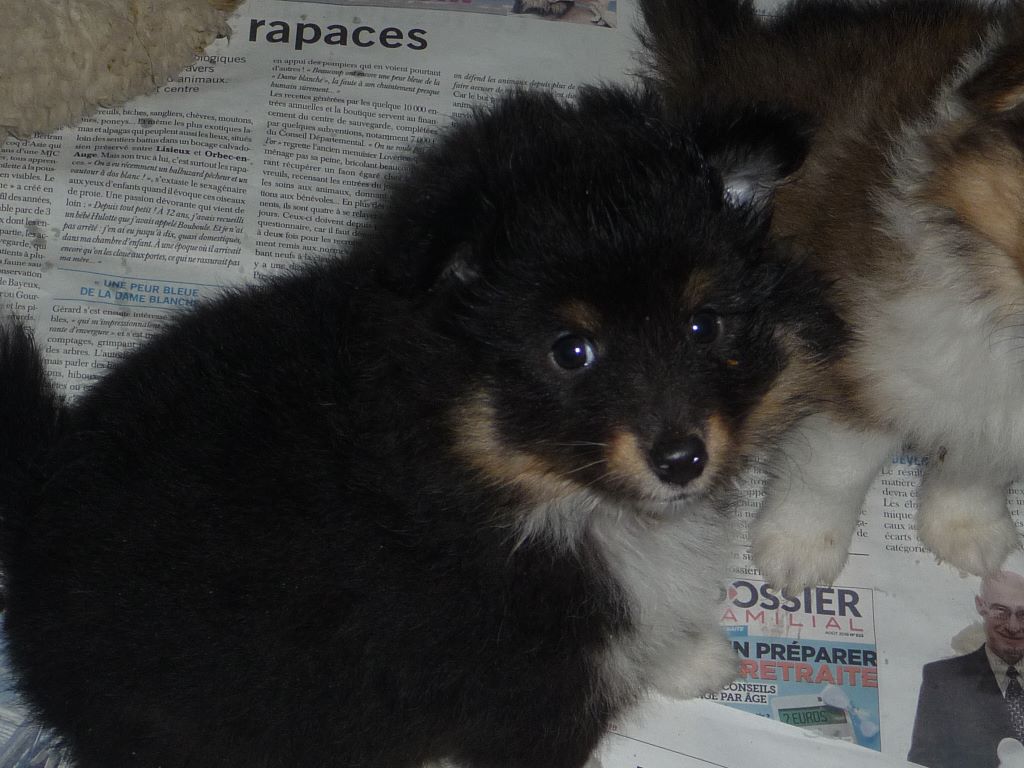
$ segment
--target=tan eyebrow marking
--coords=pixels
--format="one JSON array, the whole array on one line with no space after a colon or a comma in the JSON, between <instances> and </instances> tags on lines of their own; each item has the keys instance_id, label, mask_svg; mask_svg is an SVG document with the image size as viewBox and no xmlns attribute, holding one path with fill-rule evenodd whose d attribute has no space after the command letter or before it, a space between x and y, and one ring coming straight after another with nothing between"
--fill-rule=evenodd
<instances>
[{"instance_id":1,"label":"tan eyebrow marking","mask_svg":"<svg viewBox=\"0 0 1024 768\"><path fill-rule=\"evenodd\" d=\"M582 330L594 335L598 334L602 326L602 320L600 314L596 308L584 301L573 299L561 305L558 312L560 318L572 328Z\"/></svg>"}]
</instances>

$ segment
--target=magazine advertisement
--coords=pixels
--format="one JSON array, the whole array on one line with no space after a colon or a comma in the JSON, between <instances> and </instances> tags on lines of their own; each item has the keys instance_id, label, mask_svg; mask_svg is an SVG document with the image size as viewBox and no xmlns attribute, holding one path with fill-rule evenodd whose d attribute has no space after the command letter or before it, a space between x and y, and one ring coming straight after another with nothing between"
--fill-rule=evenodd
<instances>
[{"instance_id":1,"label":"magazine advertisement","mask_svg":"<svg viewBox=\"0 0 1024 768\"><path fill-rule=\"evenodd\" d=\"M871 590L836 586L807 589L797 596L780 596L764 583L738 579L730 584L722 624L740 658L740 677L730 687L708 697L740 710L879 750L877 651L875 647Z\"/></svg>"},{"instance_id":2,"label":"magazine advertisement","mask_svg":"<svg viewBox=\"0 0 1024 768\"><path fill-rule=\"evenodd\" d=\"M6 310L29 320L59 393L72 400L175 314L222 291L345 249L374 220L382 200L412 152L461 115L512 87L542 88L569 98L582 83L627 82L639 68L633 4L619 0L582 0L531 7L532 0L382 0L378 2L250 0L231 18L232 37L218 40L176 79L118 109L106 109L54 134L0 144L0 298ZM979 614L980 580L938 563L917 541L914 516L924 457L900 453L885 467L868 496L847 566L836 583L785 596L767 585L750 558L747 529L763 496L763 476L748 477L735 521L737 546L730 581L722 586L721 624L738 655L737 679L701 700L682 702L653 697L614 725L598 755L604 768L906 765L915 740L927 737L927 723L916 723L924 665L979 653L990 629ZM0 768L68 765L58 748L31 722L9 683L0 690ZM1024 488L1011 491L1011 508L1021 521ZM780 3L761 2L766 13Z\"/></svg>"}]
</instances>

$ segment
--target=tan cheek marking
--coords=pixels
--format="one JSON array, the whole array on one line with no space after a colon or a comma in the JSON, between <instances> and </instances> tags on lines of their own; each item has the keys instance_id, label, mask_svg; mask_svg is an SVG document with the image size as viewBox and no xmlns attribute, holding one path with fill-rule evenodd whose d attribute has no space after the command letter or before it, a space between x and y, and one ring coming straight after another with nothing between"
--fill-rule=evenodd
<instances>
[{"instance_id":1,"label":"tan cheek marking","mask_svg":"<svg viewBox=\"0 0 1024 768\"><path fill-rule=\"evenodd\" d=\"M792 414L795 402L799 399L801 376L783 374L776 381L772 387L750 413L744 425L740 448L746 452L758 449L779 435L795 421Z\"/></svg>"},{"instance_id":2,"label":"tan cheek marking","mask_svg":"<svg viewBox=\"0 0 1024 768\"><path fill-rule=\"evenodd\" d=\"M650 479L652 474L643 451L635 434L625 429L620 429L615 431L609 441L606 455L608 468L617 479L636 485Z\"/></svg>"},{"instance_id":3,"label":"tan cheek marking","mask_svg":"<svg viewBox=\"0 0 1024 768\"><path fill-rule=\"evenodd\" d=\"M708 456L708 463L701 477L708 478L715 478L729 467L729 459L734 453L733 443L734 439L732 433L723 417L717 413L713 413L708 416L705 432L704 439Z\"/></svg>"},{"instance_id":4,"label":"tan cheek marking","mask_svg":"<svg viewBox=\"0 0 1024 768\"><path fill-rule=\"evenodd\" d=\"M780 333L779 339L788 356L789 362L766 393L749 414L741 433L733 438L737 456L749 456L761 450L809 412L811 406L816 406L822 398L832 393L827 391L831 378L824 375L825 367L809 360L800 342L789 331Z\"/></svg>"},{"instance_id":5,"label":"tan cheek marking","mask_svg":"<svg viewBox=\"0 0 1024 768\"><path fill-rule=\"evenodd\" d=\"M468 402L456 408L452 415L455 438L455 450L468 464L476 469L489 482L497 486L513 487L534 502L550 501L563 498L582 489L581 485L562 476L559 470L541 457L503 444L496 423L494 409L486 393L480 392Z\"/></svg>"}]
</instances>

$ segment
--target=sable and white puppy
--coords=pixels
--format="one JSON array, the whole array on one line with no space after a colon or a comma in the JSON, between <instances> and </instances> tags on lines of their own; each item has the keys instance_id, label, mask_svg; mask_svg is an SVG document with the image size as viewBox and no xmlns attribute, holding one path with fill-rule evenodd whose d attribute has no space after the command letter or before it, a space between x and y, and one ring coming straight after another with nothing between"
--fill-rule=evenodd
<instances>
[{"instance_id":1,"label":"sable and white puppy","mask_svg":"<svg viewBox=\"0 0 1024 768\"><path fill-rule=\"evenodd\" d=\"M230 294L179 318L70 406L57 400L26 332L13 326L0 335L0 547L7 578L6 634L20 689L41 719L58 731L81 768L218 766L408 768L434 763L476 768L580 768L611 719L651 686L681 697L715 689L733 676L736 658L715 623L726 555L726 520L715 509L748 456L776 437L795 412L791 393L802 391L843 329L817 299L822 286L772 245L765 189L800 163L806 143L798 127L779 115L755 113L697 126L701 144L651 96L592 89L571 107L544 95L517 94L456 127L422 157L395 191L377 234L356 244L352 256Z\"/></svg>"},{"instance_id":2,"label":"sable and white puppy","mask_svg":"<svg viewBox=\"0 0 1024 768\"><path fill-rule=\"evenodd\" d=\"M657 80L670 99L682 108L779 102L803 112L819 123L814 144L798 178L779 191L773 232L796 241L834 285L829 296L852 331L833 367L826 408L803 422L779 452L767 501L753 532L754 555L766 579L790 590L835 579L843 566L866 491L886 458L906 442L930 454L918 512L919 537L940 559L978 575L994 570L1019 541L1005 504L1008 484L1024 474L1024 7L1020 2L985 4L951 1L795 2L769 18L760 18L746 0L644 0L648 45Z\"/></svg>"}]
</instances>

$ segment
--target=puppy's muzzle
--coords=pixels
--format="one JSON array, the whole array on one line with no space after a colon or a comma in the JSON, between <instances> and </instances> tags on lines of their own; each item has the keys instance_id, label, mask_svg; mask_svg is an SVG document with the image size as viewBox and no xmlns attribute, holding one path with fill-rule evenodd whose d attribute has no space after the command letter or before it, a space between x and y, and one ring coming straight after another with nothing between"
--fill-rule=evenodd
<instances>
[{"instance_id":1,"label":"puppy's muzzle","mask_svg":"<svg viewBox=\"0 0 1024 768\"><path fill-rule=\"evenodd\" d=\"M704 441L696 435L681 436L669 435L658 440L649 451L649 460L657 477L664 482L683 487L697 478L703 473L708 461L708 454Z\"/></svg>"}]
</instances>

